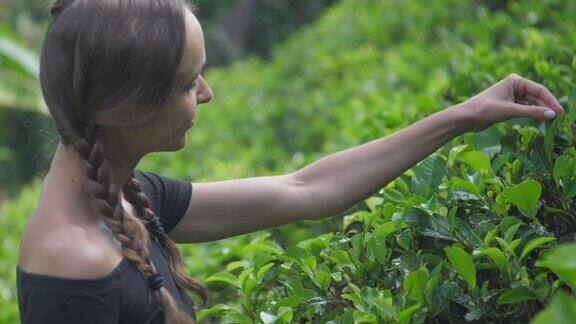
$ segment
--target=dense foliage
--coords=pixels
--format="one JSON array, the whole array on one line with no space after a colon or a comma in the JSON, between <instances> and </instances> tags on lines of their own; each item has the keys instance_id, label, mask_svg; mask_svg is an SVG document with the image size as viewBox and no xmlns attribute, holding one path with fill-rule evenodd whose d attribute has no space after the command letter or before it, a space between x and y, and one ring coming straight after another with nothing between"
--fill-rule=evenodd
<instances>
[{"instance_id":1,"label":"dense foliage","mask_svg":"<svg viewBox=\"0 0 576 324\"><path fill-rule=\"evenodd\" d=\"M324 155L392 133L432 113L467 99L512 72L542 83L557 96L568 114L547 124L519 118L495 125L481 133L459 136L357 206L336 217L314 222L304 221L261 232L209 243L180 246L191 274L206 281L210 289L210 304L198 312L199 319L217 318L222 322L273 322L404 323L477 321L482 322L568 322L576 316L575 222L576 214L576 92L574 88L576 77L576 1L511 1L496 10L477 2L457 0L443 1L347 1L332 8L314 25L274 48L270 63L251 58L225 68L210 71L206 78L214 90L214 102L200 107L197 126L188 133L189 146L179 152L152 154L138 167L199 182L294 171ZM0 220L4 238L0 256L1 322L17 321L13 270L17 259L17 236L34 205L40 183L23 190L21 198L0 211Z\"/></svg>"}]
</instances>

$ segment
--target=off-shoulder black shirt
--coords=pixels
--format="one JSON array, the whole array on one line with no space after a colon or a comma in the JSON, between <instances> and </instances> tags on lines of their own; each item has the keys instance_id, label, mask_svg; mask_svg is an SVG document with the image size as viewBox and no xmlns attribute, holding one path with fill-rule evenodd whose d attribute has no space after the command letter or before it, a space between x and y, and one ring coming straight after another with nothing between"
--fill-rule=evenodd
<instances>
[{"instance_id":1,"label":"off-shoulder black shirt","mask_svg":"<svg viewBox=\"0 0 576 324\"><path fill-rule=\"evenodd\" d=\"M16 267L17 277L17 292L21 322L25 324L57 324L76 323L89 324L94 323L103 324L116 323L120 324L137 323L163 323L163 311L160 304L150 299L149 289L145 277L130 260L123 258L111 273L98 279L72 279L25 272L18 266ZM157 175L151 172L135 170L136 176L140 182L143 190L150 200L153 210L159 218L163 228L167 234L175 227L188 207L192 191L192 183ZM164 279L164 285L177 299L185 310L196 320L193 302L186 292L179 290L175 285L167 264L155 237L150 233L151 239L148 246L152 260Z\"/></svg>"}]
</instances>

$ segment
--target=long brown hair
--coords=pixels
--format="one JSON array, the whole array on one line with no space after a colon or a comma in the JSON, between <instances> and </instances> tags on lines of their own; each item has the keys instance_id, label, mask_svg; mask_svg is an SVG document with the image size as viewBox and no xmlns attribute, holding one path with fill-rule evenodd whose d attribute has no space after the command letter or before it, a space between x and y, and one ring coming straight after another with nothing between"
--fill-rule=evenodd
<instances>
[{"instance_id":1,"label":"long brown hair","mask_svg":"<svg viewBox=\"0 0 576 324\"><path fill-rule=\"evenodd\" d=\"M72 144L83 159L88 180L87 190L93 195L93 203L103 216L103 220L116 239L121 243L123 256L133 262L146 278L155 273L156 268L151 260L147 247L150 237L144 224L155 218L149 200L142 191L134 171L123 188L115 188L110 176L110 163L104 154L104 147L98 135L99 124L126 127L137 127L152 120L161 113L175 84L175 75L183 55L186 30L185 18L186 10L196 13L196 7L184 0L57 0L50 9L52 19L48 26L42 49L40 61L40 82L42 93L63 143L67 147ZM157 237L163 254L166 258L177 288L191 290L201 296L205 305L208 292L202 282L186 275L180 254L174 242L164 233L159 233ZM164 308L165 323L195 323L193 319L178 303L166 288L162 287L151 293ZM137 218L125 212L121 202L120 191L137 211Z\"/></svg>"}]
</instances>

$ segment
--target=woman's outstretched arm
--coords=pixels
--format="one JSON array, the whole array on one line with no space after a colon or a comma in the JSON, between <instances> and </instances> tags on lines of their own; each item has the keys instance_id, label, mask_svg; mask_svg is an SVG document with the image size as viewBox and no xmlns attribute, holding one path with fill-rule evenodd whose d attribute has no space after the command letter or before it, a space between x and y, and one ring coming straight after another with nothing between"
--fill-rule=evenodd
<instances>
[{"instance_id":1,"label":"woman's outstretched arm","mask_svg":"<svg viewBox=\"0 0 576 324\"><path fill-rule=\"evenodd\" d=\"M453 138L469 131L480 131L495 123L515 117L527 117L546 120L544 113L550 109L557 113L564 113L559 103L547 89L533 81L513 74L466 101L435 113L393 134L322 158L290 174L275 176L248 178L205 183L195 183L188 210L181 220L169 234L178 243L206 242L273 227L300 220L311 220L336 215L368 197Z\"/></svg>"},{"instance_id":2,"label":"woman's outstretched arm","mask_svg":"<svg viewBox=\"0 0 576 324\"><path fill-rule=\"evenodd\" d=\"M202 183L193 183L193 190L188 209L180 221L168 235L177 243L194 243L211 241L273 227L300 220L318 219L334 215L367 198L416 163L443 145L452 138L465 131L463 117L460 111L452 107L427 117L412 125L396 133L322 158L293 173L277 176L257 177Z\"/></svg>"}]
</instances>

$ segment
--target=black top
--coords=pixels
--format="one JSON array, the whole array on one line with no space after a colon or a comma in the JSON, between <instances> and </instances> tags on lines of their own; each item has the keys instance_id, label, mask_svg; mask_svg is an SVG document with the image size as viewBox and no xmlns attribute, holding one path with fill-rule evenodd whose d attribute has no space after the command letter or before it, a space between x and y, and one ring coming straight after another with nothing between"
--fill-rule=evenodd
<instances>
[{"instance_id":1,"label":"black top","mask_svg":"<svg viewBox=\"0 0 576 324\"><path fill-rule=\"evenodd\" d=\"M17 290L21 322L26 324L47 323L81 323L85 324L94 323L104 324L115 323L123 324L128 323L163 323L163 311L160 304L150 299L150 291L145 277L132 262L124 257L113 271L104 277L96 279L72 279L25 272L17 265ZM142 189L151 202L152 207L166 233L170 232L177 224L187 209L192 191L192 186L190 182L164 177L150 172L135 170L136 176L140 182ZM165 259L154 236L150 233L151 239L148 245L151 258L164 280L164 285L191 316L196 319L193 302L186 292L177 290Z\"/></svg>"}]
</instances>

